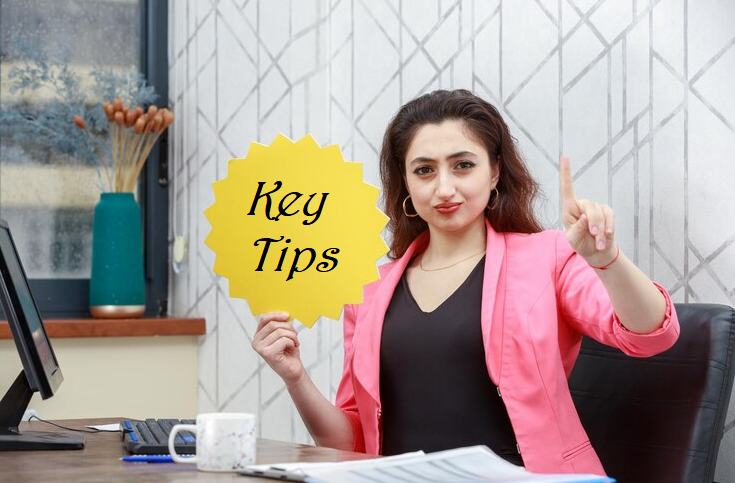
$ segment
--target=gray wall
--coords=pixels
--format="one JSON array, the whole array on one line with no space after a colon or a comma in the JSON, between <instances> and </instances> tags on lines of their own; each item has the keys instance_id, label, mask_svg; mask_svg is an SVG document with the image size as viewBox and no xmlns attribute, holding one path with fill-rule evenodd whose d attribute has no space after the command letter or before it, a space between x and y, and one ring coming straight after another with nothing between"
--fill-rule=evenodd
<instances>
[{"instance_id":1,"label":"gray wall","mask_svg":"<svg viewBox=\"0 0 735 483\"><path fill-rule=\"evenodd\" d=\"M213 203L212 182L225 176L228 159L244 156L251 141L269 144L280 131L295 140L310 132L323 145L339 143L346 158L365 163L365 181L378 185L377 151L387 121L403 102L435 88L469 88L500 107L547 197L538 210L547 227L558 226L558 156L563 153L571 156L578 196L609 203L616 210L619 244L650 276L663 284L677 301L735 303L735 228L731 198L735 183L735 88L735 2L724 0L513 0L380 1L374 0L178 0L171 3L170 47L171 103L178 116L173 131L175 230L189 239L188 256L172 275L172 311L177 315L206 316L209 331L200 348L200 410L246 410L260 413L262 437L308 442L308 436L281 383L249 347L256 323L244 300L229 299L227 281L212 274L214 254L202 244L210 228L202 212ZM312 330L300 331L304 361L322 392L333 399L342 364L340 323L323 320ZM735 479L735 410L730 412L718 467L718 480Z\"/></svg>"}]
</instances>

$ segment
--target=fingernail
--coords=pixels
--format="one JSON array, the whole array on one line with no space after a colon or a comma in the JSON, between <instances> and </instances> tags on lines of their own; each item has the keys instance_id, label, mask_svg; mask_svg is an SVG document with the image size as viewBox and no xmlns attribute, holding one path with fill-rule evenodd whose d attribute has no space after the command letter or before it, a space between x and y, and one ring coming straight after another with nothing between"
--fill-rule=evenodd
<instances>
[{"instance_id":1,"label":"fingernail","mask_svg":"<svg viewBox=\"0 0 735 483\"><path fill-rule=\"evenodd\" d=\"M603 240L599 240L597 244L597 249L599 250L603 250L605 247L605 241Z\"/></svg>"},{"instance_id":2,"label":"fingernail","mask_svg":"<svg viewBox=\"0 0 735 483\"><path fill-rule=\"evenodd\" d=\"M597 235L599 231L599 229L597 225L593 225L590 230L593 235Z\"/></svg>"},{"instance_id":3,"label":"fingernail","mask_svg":"<svg viewBox=\"0 0 735 483\"><path fill-rule=\"evenodd\" d=\"M612 234L613 232L613 228L611 227L607 227L606 229L606 233L608 234Z\"/></svg>"}]
</instances>

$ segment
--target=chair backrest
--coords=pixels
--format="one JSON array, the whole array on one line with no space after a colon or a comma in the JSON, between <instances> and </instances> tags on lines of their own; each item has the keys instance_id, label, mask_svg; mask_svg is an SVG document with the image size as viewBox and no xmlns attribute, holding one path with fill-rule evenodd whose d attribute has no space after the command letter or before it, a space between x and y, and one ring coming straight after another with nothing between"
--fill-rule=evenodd
<instances>
[{"instance_id":1,"label":"chair backrest","mask_svg":"<svg viewBox=\"0 0 735 483\"><path fill-rule=\"evenodd\" d=\"M672 348L654 357L641 359L627 356L620 351L584 337L579 357L568 382L582 422L608 474L622 483L709 483L713 481L718 451L733 384L733 358L735 354L735 312L731 307L707 304L675 304L681 327L680 338Z\"/></svg>"}]
</instances>

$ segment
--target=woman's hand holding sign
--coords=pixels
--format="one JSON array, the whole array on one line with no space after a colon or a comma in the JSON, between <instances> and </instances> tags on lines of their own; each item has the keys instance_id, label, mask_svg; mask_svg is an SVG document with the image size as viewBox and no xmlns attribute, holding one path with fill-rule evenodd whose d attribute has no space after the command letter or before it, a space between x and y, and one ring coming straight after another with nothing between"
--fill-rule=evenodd
<instances>
[{"instance_id":1,"label":"woman's hand holding sign","mask_svg":"<svg viewBox=\"0 0 735 483\"><path fill-rule=\"evenodd\" d=\"M352 450L354 443L354 436L351 424L343 412L328 400L315 385L306 371L300 358L299 343L296 331L290 323L290 314L283 312L270 312L260 316L257 331L252 341L252 347L284 381L287 389L310 433L318 445L347 450Z\"/></svg>"},{"instance_id":2,"label":"woman's hand holding sign","mask_svg":"<svg viewBox=\"0 0 735 483\"><path fill-rule=\"evenodd\" d=\"M256 333L252 341L252 347L287 384L298 380L304 372L304 368L300 358L298 334L289 321L290 315L284 312L270 312L260 316Z\"/></svg>"}]
</instances>

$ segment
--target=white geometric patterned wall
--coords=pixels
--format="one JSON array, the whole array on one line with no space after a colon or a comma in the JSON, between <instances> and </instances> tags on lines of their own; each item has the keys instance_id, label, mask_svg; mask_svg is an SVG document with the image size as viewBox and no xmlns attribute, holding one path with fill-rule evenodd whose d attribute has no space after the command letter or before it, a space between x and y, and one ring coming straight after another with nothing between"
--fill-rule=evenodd
<instances>
[{"instance_id":1,"label":"white geometric patterned wall","mask_svg":"<svg viewBox=\"0 0 735 483\"><path fill-rule=\"evenodd\" d=\"M169 57L171 103L177 114L172 144L175 187L171 200L176 207L174 230L188 238L189 254L171 278L173 314L206 316L207 331L200 348L200 410L255 411L261 416L260 436L306 442L309 438L280 381L249 347L256 323L244 301L228 298L227 282L211 273L215 255L202 243L211 227L202 213L213 201L212 182L225 176L228 159L244 156L251 141L269 144L280 131L295 140L310 132L322 145L339 144L345 158L365 163L365 181L379 186L377 155L386 123L401 104L433 88L468 88L495 104L502 111L532 170L544 189L546 200L537 207L546 226L558 226L558 158L562 153L571 156L578 196L609 203L616 211L619 246L679 301L735 304L735 215L732 202L735 180L735 1L724 0L171 0ZM341 324L323 319L312 330L300 330L302 357L318 387L332 400L342 367ZM733 481L735 471L735 400L728 417L717 473L718 481Z\"/></svg>"}]
</instances>

